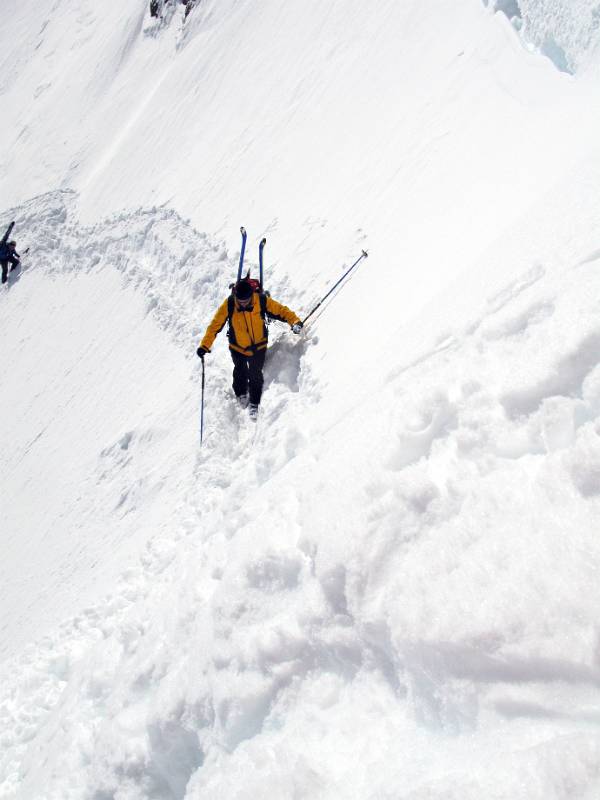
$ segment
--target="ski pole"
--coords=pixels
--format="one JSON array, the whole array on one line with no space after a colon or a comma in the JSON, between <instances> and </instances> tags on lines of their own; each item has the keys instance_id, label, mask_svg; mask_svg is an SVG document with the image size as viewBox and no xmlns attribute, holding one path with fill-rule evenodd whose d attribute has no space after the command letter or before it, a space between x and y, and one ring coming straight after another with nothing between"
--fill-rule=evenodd
<instances>
[{"instance_id":1,"label":"ski pole","mask_svg":"<svg viewBox=\"0 0 600 800\"><path fill-rule=\"evenodd\" d=\"M240 258L237 279L238 283L241 280L245 249L246 243L247 234L245 228L241 226L240 230L242 237L242 245L240 254Z\"/></svg>"},{"instance_id":2,"label":"ski pole","mask_svg":"<svg viewBox=\"0 0 600 800\"><path fill-rule=\"evenodd\" d=\"M367 257L368 255L367 251L363 250L361 255L335 284L320 301L310 312L302 321L303 326L309 318L313 315L322 304L331 294L335 289L344 279L358 264L362 259Z\"/></svg>"},{"instance_id":3,"label":"ski pole","mask_svg":"<svg viewBox=\"0 0 600 800\"><path fill-rule=\"evenodd\" d=\"M201 409L200 432L200 444L202 444L203 438L203 428L204 406L204 401L205 379L205 368L204 359L201 359L202 363L202 369L201 392Z\"/></svg>"}]
</instances>

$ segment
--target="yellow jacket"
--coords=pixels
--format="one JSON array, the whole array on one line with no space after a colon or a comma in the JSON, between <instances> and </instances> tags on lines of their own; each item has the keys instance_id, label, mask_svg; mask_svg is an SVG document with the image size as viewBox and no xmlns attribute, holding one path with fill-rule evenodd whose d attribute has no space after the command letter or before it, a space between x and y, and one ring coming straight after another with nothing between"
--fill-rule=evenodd
<instances>
[{"instance_id":1,"label":"yellow jacket","mask_svg":"<svg viewBox=\"0 0 600 800\"><path fill-rule=\"evenodd\" d=\"M267 349L268 334L265 317L286 322L291 326L300 320L296 314L285 306L277 302L267 295L260 295L256 292L253 296L252 306L242 309L232 297L228 297L220 306L208 327L200 345L205 350L210 351L216 337L227 321L231 310L231 314L228 336L230 349L250 357L257 351Z\"/></svg>"}]
</instances>

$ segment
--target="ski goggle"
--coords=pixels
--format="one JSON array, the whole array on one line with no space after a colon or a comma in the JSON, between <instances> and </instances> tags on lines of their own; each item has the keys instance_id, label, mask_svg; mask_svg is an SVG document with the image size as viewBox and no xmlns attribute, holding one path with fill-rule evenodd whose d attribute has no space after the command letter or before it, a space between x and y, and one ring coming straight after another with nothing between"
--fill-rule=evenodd
<instances>
[{"instance_id":1,"label":"ski goggle","mask_svg":"<svg viewBox=\"0 0 600 800\"><path fill-rule=\"evenodd\" d=\"M238 298L236 298L238 304L245 307L251 304L252 300L252 296L249 297L244 299Z\"/></svg>"}]
</instances>

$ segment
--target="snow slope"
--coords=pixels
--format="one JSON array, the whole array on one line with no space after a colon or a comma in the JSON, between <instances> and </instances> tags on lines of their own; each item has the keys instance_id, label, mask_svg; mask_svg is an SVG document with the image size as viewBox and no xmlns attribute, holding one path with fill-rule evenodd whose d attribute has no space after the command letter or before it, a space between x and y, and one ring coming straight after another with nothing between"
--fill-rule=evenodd
<instances>
[{"instance_id":1,"label":"snow slope","mask_svg":"<svg viewBox=\"0 0 600 800\"><path fill-rule=\"evenodd\" d=\"M587 798L600 795L598 586L600 489L599 152L595 23L583 15L571 54L582 70L570 76L525 47L508 21L478 2L379 4L376 12L359 4L201 3L183 28L181 7L154 24L142 0L126 0L117 11L73 1L10 2L3 43L2 93L20 124L3 128L0 178L21 245L31 245L27 268L0 296L3 419L1 532L0 797L112 800L218 798ZM229 401L230 360L222 337L207 361L206 438L198 448L199 367L194 344L225 292L236 267L239 222L252 230L252 247L265 232L272 296L305 313L366 244L371 256L300 338L274 325L260 420L255 429ZM552 21L557 38L572 18L566 10ZM545 4L528 3L543 20Z\"/></svg>"}]
</instances>

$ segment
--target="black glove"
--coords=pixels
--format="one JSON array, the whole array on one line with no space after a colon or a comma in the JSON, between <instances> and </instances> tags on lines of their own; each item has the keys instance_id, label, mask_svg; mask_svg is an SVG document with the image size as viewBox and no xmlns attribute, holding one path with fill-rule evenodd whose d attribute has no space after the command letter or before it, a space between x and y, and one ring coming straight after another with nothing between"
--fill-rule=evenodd
<instances>
[{"instance_id":1,"label":"black glove","mask_svg":"<svg viewBox=\"0 0 600 800\"><path fill-rule=\"evenodd\" d=\"M291 329L294 334L299 334L301 331L303 327L303 323L300 321L298 321L291 326Z\"/></svg>"},{"instance_id":2,"label":"black glove","mask_svg":"<svg viewBox=\"0 0 600 800\"><path fill-rule=\"evenodd\" d=\"M207 354L209 351L201 346L197 348L197 355L202 359L204 358L205 354Z\"/></svg>"}]
</instances>

